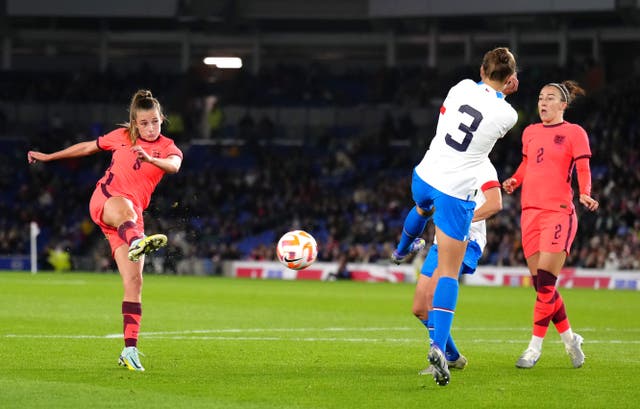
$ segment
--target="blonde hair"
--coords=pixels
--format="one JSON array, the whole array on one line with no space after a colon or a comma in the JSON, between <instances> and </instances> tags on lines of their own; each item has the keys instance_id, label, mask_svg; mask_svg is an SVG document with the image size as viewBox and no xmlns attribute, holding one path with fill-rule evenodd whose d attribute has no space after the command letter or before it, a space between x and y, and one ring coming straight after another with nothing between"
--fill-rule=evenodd
<instances>
[{"instance_id":1,"label":"blonde hair","mask_svg":"<svg viewBox=\"0 0 640 409\"><path fill-rule=\"evenodd\" d=\"M163 113L162 108L159 102L152 94L150 90L141 89L134 94L131 100L129 111L129 121L121 124L122 126L126 127L132 145L135 145L139 136L139 132L135 125L138 110L151 110L156 109L164 122L166 118Z\"/></svg>"},{"instance_id":2,"label":"blonde hair","mask_svg":"<svg viewBox=\"0 0 640 409\"><path fill-rule=\"evenodd\" d=\"M517 69L515 57L507 47L498 47L485 53L482 63L482 67L487 78L494 81L499 81L504 83L511 75L515 73Z\"/></svg>"},{"instance_id":3,"label":"blonde hair","mask_svg":"<svg viewBox=\"0 0 640 409\"><path fill-rule=\"evenodd\" d=\"M561 100L567 103L567 107L574 101L577 96L582 96L586 94L585 90L581 87L579 85L576 81L572 80L566 80L559 83L549 83L545 85L557 88L560 92L561 96Z\"/></svg>"}]
</instances>

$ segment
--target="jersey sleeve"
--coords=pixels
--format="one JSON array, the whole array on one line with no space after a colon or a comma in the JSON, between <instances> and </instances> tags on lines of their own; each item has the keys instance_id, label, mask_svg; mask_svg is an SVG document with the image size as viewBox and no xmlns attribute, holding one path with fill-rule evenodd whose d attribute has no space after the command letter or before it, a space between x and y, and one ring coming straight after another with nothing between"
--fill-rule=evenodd
<instances>
[{"instance_id":1,"label":"jersey sleeve","mask_svg":"<svg viewBox=\"0 0 640 409\"><path fill-rule=\"evenodd\" d=\"M174 155L179 157L183 160L183 154L181 150L172 142L167 148L166 153L166 157L168 157Z\"/></svg>"},{"instance_id":2,"label":"jersey sleeve","mask_svg":"<svg viewBox=\"0 0 640 409\"><path fill-rule=\"evenodd\" d=\"M480 191L484 192L489 189L501 186L495 168L489 160L486 160L482 166L479 170L478 176L478 180L480 187Z\"/></svg>"},{"instance_id":3,"label":"jersey sleeve","mask_svg":"<svg viewBox=\"0 0 640 409\"><path fill-rule=\"evenodd\" d=\"M572 135L572 155L575 160L582 158L591 158L591 152L589 144L588 136L586 132L582 127L578 125L574 125Z\"/></svg>"},{"instance_id":4,"label":"jersey sleeve","mask_svg":"<svg viewBox=\"0 0 640 409\"><path fill-rule=\"evenodd\" d=\"M527 153L529 140L529 134L531 130L530 126L527 126L524 130L522 134L522 153L523 157L527 157Z\"/></svg>"},{"instance_id":5,"label":"jersey sleeve","mask_svg":"<svg viewBox=\"0 0 640 409\"><path fill-rule=\"evenodd\" d=\"M121 129L116 129L102 136L98 137L97 141L97 145L101 150L110 151L115 150L116 147L129 142L129 141L125 139L123 129L125 128L119 128Z\"/></svg>"},{"instance_id":6,"label":"jersey sleeve","mask_svg":"<svg viewBox=\"0 0 640 409\"><path fill-rule=\"evenodd\" d=\"M513 108L509 102L503 100L505 107L505 113L503 123L503 127L501 133L501 138L503 137L514 127L518 120L518 115L517 111Z\"/></svg>"}]
</instances>

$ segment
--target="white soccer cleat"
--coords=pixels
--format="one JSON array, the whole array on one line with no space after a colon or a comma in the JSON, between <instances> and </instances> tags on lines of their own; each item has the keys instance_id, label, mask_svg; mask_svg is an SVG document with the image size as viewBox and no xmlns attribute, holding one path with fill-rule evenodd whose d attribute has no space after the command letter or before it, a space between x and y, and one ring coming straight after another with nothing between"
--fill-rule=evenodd
<instances>
[{"instance_id":1,"label":"white soccer cleat","mask_svg":"<svg viewBox=\"0 0 640 409\"><path fill-rule=\"evenodd\" d=\"M395 264L399 264L403 262L408 256L421 250L425 248L426 244L425 240L421 238L416 238L410 245L407 254L400 254L397 249L393 251L392 256L391 254L391 259Z\"/></svg>"},{"instance_id":2,"label":"white soccer cleat","mask_svg":"<svg viewBox=\"0 0 640 409\"><path fill-rule=\"evenodd\" d=\"M574 368L580 368L584 364L585 356L582 350L581 346L584 340L583 337L578 334L574 333L572 342L565 345L565 349L571 359Z\"/></svg>"},{"instance_id":3,"label":"white soccer cleat","mask_svg":"<svg viewBox=\"0 0 640 409\"><path fill-rule=\"evenodd\" d=\"M419 370L419 375L429 375L433 376L434 374L434 369L433 365L429 365L428 367L420 371Z\"/></svg>"},{"instance_id":4,"label":"white soccer cleat","mask_svg":"<svg viewBox=\"0 0 640 409\"><path fill-rule=\"evenodd\" d=\"M529 369L534 367L536 363L539 359L541 355L541 351L532 348L528 348L520 357L516 363L516 367L524 369Z\"/></svg>"},{"instance_id":5,"label":"white soccer cleat","mask_svg":"<svg viewBox=\"0 0 640 409\"><path fill-rule=\"evenodd\" d=\"M143 371L145 370L141 363L139 359L139 354L142 355L137 349L136 347L125 347L119 357L118 365L123 366L132 371Z\"/></svg>"},{"instance_id":6,"label":"white soccer cleat","mask_svg":"<svg viewBox=\"0 0 640 409\"><path fill-rule=\"evenodd\" d=\"M429 361L433 368L433 376L436 383L441 386L445 386L449 383L450 379L450 373L447 364L446 358L443 352L435 345L433 345L430 350L428 357Z\"/></svg>"},{"instance_id":7,"label":"white soccer cleat","mask_svg":"<svg viewBox=\"0 0 640 409\"><path fill-rule=\"evenodd\" d=\"M447 361L448 367L450 369L458 369L462 370L463 369L467 366L468 362L468 360L461 353L458 358L454 361Z\"/></svg>"}]
</instances>

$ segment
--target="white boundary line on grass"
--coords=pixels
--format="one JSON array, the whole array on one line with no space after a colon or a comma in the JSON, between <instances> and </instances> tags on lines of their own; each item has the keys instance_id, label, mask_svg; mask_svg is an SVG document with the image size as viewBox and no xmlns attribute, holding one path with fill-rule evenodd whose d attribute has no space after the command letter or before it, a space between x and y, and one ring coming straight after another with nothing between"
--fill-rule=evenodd
<instances>
[{"instance_id":1,"label":"white boundary line on grass","mask_svg":"<svg viewBox=\"0 0 640 409\"><path fill-rule=\"evenodd\" d=\"M262 333L285 332L291 333L310 332L373 332L414 331L416 327L362 328L351 328L329 327L324 328L240 328L197 330L171 331L161 332L141 332L141 336L148 339L231 341L283 341L306 342L341 342L384 343L388 342L399 343L412 343L420 340L415 338L367 337L298 337L276 336L248 336L240 334L255 333ZM1 338L36 339L107 339L122 338L122 333L116 334L99 335L63 334L8 334L0 335ZM454 328L455 332L463 331L467 332L510 331L528 331L530 328L470 328ZM464 342L495 344L495 343L522 343L521 339L486 339L474 338ZM606 340L588 339L586 343L595 344L640 344L640 340ZM605 329L600 331L633 332L639 332L638 328L621 329ZM585 328L580 332L597 332L592 328ZM237 335L201 335L203 334L239 334ZM558 339L550 342L560 342Z\"/></svg>"}]
</instances>

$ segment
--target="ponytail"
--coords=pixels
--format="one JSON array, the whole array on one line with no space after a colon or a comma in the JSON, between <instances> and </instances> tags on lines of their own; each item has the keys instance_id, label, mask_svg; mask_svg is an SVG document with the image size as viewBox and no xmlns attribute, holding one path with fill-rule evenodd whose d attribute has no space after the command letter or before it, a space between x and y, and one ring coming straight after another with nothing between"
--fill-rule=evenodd
<instances>
[{"instance_id":1,"label":"ponytail","mask_svg":"<svg viewBox=\"0 0 640 409\"><path fill-rule=\"evenodd\" d=\"M551 86L559 89L561 96L561 100L567 103L567 107L579 96L583 96L586 94L585 90L581 87L579 85L576 81L572 80L566 80L559 83L550 83L546 86Z\"/></svg>"}]
</instances>

